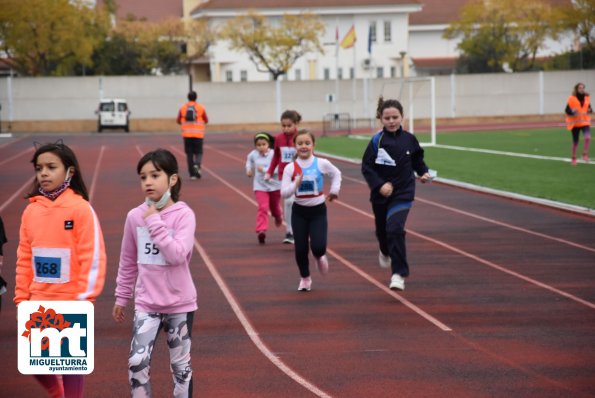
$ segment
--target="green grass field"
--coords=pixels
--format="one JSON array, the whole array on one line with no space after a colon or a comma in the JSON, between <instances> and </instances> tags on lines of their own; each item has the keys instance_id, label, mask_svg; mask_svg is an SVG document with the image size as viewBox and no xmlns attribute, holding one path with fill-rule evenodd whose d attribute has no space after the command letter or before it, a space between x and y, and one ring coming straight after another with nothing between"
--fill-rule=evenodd
<instances>
[{"instance_id":1,"label":"green grass field","mask_svg":"<svg viewBox=\"0 0 595 398\"><path fill-rule=\"evenodd\" d=\"M491 154L442 148L438 147L425 148L425 160L429 167L438 171L438 177L450 179L477 185L570 204L595 209L595 147L590 152L592 163L588 164L580 163L574 167L568 162L552 159L539 159L516 157L503 154ZM570 155L571 139L570 133L562 128L505 131L492 131L453 133L438 133L437 144L442 145L482 149L568 159ZM346 137L319 137L316 143L317 150L349 158L360 160L368 141ZM419 137L420 142L430 141L421 133ZM582 154L582 135L578 153Z\"/></svg>"}]
</instances>

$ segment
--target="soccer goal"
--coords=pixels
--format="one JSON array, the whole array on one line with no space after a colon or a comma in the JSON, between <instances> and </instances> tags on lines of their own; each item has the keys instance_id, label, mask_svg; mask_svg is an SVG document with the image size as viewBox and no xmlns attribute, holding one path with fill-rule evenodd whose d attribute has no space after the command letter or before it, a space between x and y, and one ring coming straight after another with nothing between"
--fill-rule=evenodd
<instances>
[{"instance_id":1,"label":"soccer goal","mask_svg":"<svg viewBox=\"0 0 595 398\"><path fill-rule=\"evenodd\" d=\"M399 100L403 106L405 115L403 127L410 132L417 135L421 145L426 146L432 146L436 145L436 108L435 77L412 77L399 80L398 82L385 83L382 88L382 94L385 99L394 98Z\"/></svg>"}]
</instances>

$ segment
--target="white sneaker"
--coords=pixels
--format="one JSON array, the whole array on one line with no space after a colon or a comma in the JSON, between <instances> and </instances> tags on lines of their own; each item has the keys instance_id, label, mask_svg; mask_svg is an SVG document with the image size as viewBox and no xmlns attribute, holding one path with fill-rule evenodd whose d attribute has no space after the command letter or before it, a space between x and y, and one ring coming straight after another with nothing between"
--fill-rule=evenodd
<instances>
[{"instance_id":1,"label":"white sneaker","mask_svg":"<svg viewBox=\"0 0 595 398\"><path fill-rule=\"evenodd\" d=\"M301 278L298 288L298 291L310 291L312 282L311 277L306 277L308 278Z\"/></svg>"},{"instance_id":2,"label":"white sneaker","mask_svg":"<svg viewBox=\"0 0 595 398\"><path fill-rule=\"evenodd\" d=\"M324 255L319 258L316 259L319 272L323 275L327 274L329 269L329 267L328 260L326 255Z\"/></svg>"},{"instance_id":3,"label":"white sneaker","mask_svg":"<svg viewBox=\"0 0 595 398\"><path fill-rule=\"evenodd\" d=\"M390 268L391 266L391 260L390 256L386 255L386 256L380 251L379 250L378 261L379 259L379 264L381 268Z\"/></svg>"},{"instance_id":4,"label":"white sneaker","mask_svg":"<svg viewBox=\"0 0 595 398\"><path fill-rule=\"evenodd\" d=\"M405 290L405 283L404 279L401 275L397 274L393 274L391 278L391 281L389 287L393 290L398 290L402 291Z\"/></svg>"}]
</instances>

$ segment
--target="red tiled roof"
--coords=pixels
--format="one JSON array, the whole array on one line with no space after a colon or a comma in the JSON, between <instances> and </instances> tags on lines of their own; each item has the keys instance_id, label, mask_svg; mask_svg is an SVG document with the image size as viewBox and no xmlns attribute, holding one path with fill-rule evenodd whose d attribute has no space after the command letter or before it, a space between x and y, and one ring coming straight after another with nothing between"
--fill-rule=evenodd
<instances>
[{"instance_id":1,"label":"red tiled roof","mask_svg":"<svg viewBox=\"0 0 595 398\"><path fill-rule=\"evenodd\" d=\"M211 0L205 2L197 7L193 12L200 10L214 10L243 9L256 9L279 8L297 8L310 7L315 8L338 7L368 6L383 5L419 5L422 0L251 0L249 3L244 0Z\"/></svg>"},{"instance_id":2,"label":"red tiled roof","mask_svg":"<svg viewBox=\"0 0 595 398\"><path fill-rule=\"evenodd\" d=\"M162 21L162 20L173 17L178 18L182 18L182 0L116 0L117 7L116 16L120 19L124 19L130 16L133 16L139 19L145 19L152 22ZM104 1L102 0L97 0L97 5L103 5Z\"/></svg>"},{"instance_id":3,"label":"red tiled roof","mask_svg":"<svg viewBox=\"0 0 595 398\"><path fill-rule=\"evenodd\" d=\"M427 69L442 68L455 68L456 64L458 58L454 57L446 57L424 58L420 58L416 57L411 59L416 67L417 68Z\"/></svg>"},{"instance_id":4,"label":"red tiled roof","mask_svg":"<svg viewBox=\"0 0 595 398\"><path fill-rule=\"evenodd\" d=\"M461 10L465 4L469 3L472 0L419 0L422 4L422 12L410 13L410 25L444 24L448 24L459 19ZM555 6L566 5L570 4L572 0L545 0L549 3Z\"/></svg>"}]
</instances>

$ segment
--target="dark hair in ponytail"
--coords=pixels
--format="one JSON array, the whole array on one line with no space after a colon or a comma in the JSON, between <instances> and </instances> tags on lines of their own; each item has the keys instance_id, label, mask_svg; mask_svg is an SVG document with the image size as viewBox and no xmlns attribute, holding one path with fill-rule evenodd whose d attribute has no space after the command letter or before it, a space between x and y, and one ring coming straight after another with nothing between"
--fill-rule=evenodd
<instances>
[{"instance_id":1,"label":"dark hair in ponytail","mask_svg":"<svg viewBox=\"0 0 595 398\"><path fill-rule=\"evenodd\" d=\"M146 154L140 159L137 165L137 173L140 174L141 170L146 163L151 162L157 170L164 171L169 178L174 174L178 174L178 163L174 155L166 149L159 148ZM178 202L182 183L179 174L176 183L170 189L171 197L174 202Z\"/></svg>"},{"instance_id":2,"label":"dark hair in ponytail","mask_svg":"<svg viewBox=\"0 0 595 398\"><path fill-rule=\"evenodd\" d=\"M377 119L381 119L383 111L388 108L396 108L401 114L401 116L404 116L403 107L401 103L397 100L393 99L384 100L383 96L380 96L378 101L376 117Z\"/></svg>"}]
</instances>

